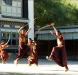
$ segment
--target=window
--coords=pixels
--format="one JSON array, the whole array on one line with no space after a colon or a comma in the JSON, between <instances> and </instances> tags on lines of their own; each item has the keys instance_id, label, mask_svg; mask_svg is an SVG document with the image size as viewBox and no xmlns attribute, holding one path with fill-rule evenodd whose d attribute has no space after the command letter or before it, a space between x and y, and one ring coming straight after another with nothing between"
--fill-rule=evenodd
<instances>
[{"instance_id":1,"label":"window","mask_svg":"<svg viewBox=\"0 0 78 75\"><path fill-rule=\"evenodd\" d=\"M7 42L9 38L10 34L9 32L1 32L1 41L3 41ZM12 41L9 41L9 45L11 42Z\"/></svg>"},{"instance_id":2,"label":"window","mask_svg":"<svg viewBox=\"0 0 78 75\"><path fill-rule=\"evenodd\" d=\"M5 28L10 27L10 25L4 25Z\"/></svg>"},{"instance_id":3,"label":"window","mask_svg":"<svg viewBox=\"0 0 78 75\"><path fill-rule=\"evenodd\" d=\"M16 25L15 24L15 28L20 28L20 26Z\"/></svg>"},{"instance_id":4,"label":"window","mask_svg":"<svg viewBox=\"0 0 78 75\"><path fill-rule=\"evenodd\" d=\"M7 39L8 39L9 35L9 33L7 32L2 32L2 36L1 34L2 38Z\"/></svg>"},{"instance_id":5,"label":"window","mask_svg":"<svg viewBox=\"0 0 78 75\"><path fill-rule=\"evenodd\" d=\"M12 38L16 39L14 38L16 38L16 33L12 33Z\"/></svg>"},{"instance_id":6,"label":"window","mask_svg":"<svg viewBox=\"0 0 78 75\"><path fill-rule=\"evenodd\" d=\"M2 6L2 14L4 14L5 16L6 10L6 6Z\"/></svg>"},{"instance_id":7,"label":"window","mask_svg":"<svg viewBox=\"0 0 78 75\"><path fill-rule=\"evenodd\" d=\"M22 17L21 13L23 12L21 11L22 5L22 0L2 0L2 4L1 9L2 15L6 16L17 17Z\"/></svg>"},{"instance_id":8,"label":"window","mask_svg":"<svg viewBox=\"0 0 78 75\"><path fill-rule=\"evenodd\" d=\"M16 45L16 40L14 39L12 39L12 45Z\"/></svg>"},{"instance_id":9,"label":"window","mask_svg":"<svg viewBox=\"0 0 78 75\"><path fill-rule=\"evenodd\" d=\"M11 13L11 7L7 6L6 8L8 9L6 11L10 13Z\"/></svg>"},{"instance_id":10,"label":"window","mask_svg":"<svg viewBox=\"0 0 78 75\"><path fill-rule=\"evenodd\" d=\"M4 39L6 39L6 33L4 32L3 31L1 37Z\"/></svg>"},{"instance_id":11,"label":"window","mask_svg":"<svg viewBox=\"0 0 78 75\"><path fill-rule=\"evenodd\" d=\"M12 7L12 13L16 13L17 8L16 7Z\"/></svg>"},{"instance_id":12,"label":"window","mask_svg":"<svg viewBox=\"0 0 78 75\"><path fill-rule=\"evenodd\" d=\"M3 0L3 3L8 5L12 5L12 0Z\"/></svg>"},{"instance_id":13,"label":"window","mask_svg":"<svg viewBox=\"0 0 78 75\"><path fill-rule=\"evenodd\" d=\"M18 43L18 37L17 33L13 32L12 31L12 36L11 41L12 39L12 45L17 45Z\"/></svg>"},{"instance_id":14,"label":"window","mask_svg":"<svg viewBox=\"0 0 78 75\"><path fill-rule=\"evenodd\" d=\"M9 39L9 40L8 44L11 45L18 45L18 34L15 32L3 32L2 30L1 35L1 41L3 41L7 42L8 40ZM9 35L10 36L10 40L9 37Z\"/></svg>"},{"instance_id":15,"label":"window","mask_svg":"<svg viewBox=\"0 0 78 75\"><path fill-rule=\"evenodd\" d=\"M16 7L17 6L17 2L14 0L13 0L12 5L14 7Z\"/></svg>"},{"instance_id":16,"label":"window","mask_svg":"<svg viewBox=\"0 0 78 75\"><path fill-rule=\"evenodd\" d=\"M21 8L18 8L17 10L18 11L16 12L21 14Z\"/></svg>"},{"instance_id":17,"label":"window","mask_svg":"<svg viewBox=\"0 0 78 75\"><path fill-rule=\"evenodd\" d=\"M22 2L19 1L17 4L19 8L20 7L22 6Z\"/></svg>"},{"instance_id":18,"label":"window","mask_svg":"<svg viewBox=\"0 0 78 75\"><path fill-rule=\"evenodd\" d=\"M2 0L2 5L6 5L4 1L5 0Z\"/></svg>"}]
</instances>

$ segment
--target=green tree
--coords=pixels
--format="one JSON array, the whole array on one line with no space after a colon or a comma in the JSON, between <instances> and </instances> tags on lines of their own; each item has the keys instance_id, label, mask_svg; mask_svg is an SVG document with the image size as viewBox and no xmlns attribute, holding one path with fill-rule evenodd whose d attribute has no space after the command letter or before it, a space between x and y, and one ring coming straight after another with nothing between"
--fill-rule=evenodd
<instances>
[{"instance_id":1,"label":"green tree","mask_svg":"<svg viewBox=\"0 0 78 75\"><path fill-rule=\"evenodd\" d=\"M77 16L78 10L75 6L72 5L72 4L65 2L68 0L34 0L35 4L34 7L35 5L35 26L43 26L51 22L54 22L57 26L61 25L59 26L64 25L62 26L67 25L74 24L78 24L78 19L77 21L78 17L78 14Z\"/></svg>"}]
</instances>

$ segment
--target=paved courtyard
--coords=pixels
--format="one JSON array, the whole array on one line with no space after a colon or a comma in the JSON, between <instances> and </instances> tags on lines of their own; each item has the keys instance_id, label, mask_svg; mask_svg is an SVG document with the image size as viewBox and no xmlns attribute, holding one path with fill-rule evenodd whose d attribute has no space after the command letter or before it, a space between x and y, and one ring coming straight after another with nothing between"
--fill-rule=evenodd
<instances>
[{"instance_id":1,"label":"paved courtyard","mask_svg":"<svg viewBox=\"0 0 78 75\"><path fill-rule=\"evenodd\" d=\"M13 64L14 58L10 58L6 64L1 64L1 61L0 64L0 75L78 75L78 61L68 61L68 63L69 71L67 72L65 72L63 67L58 66L54 61L50 61L45 59L39 59L39 65L38 66L34 65L30 66L27 64L27 60L25 58L20 60L18 65Z\"/></svg>"}]
</instances>

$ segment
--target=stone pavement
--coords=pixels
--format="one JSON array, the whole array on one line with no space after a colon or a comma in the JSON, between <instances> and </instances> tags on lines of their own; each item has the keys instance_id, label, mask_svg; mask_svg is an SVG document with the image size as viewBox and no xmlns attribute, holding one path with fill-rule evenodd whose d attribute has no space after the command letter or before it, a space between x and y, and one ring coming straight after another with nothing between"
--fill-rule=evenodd
<instances>
[{"instance_id":1,"label":"stone pavement","mask_svg":"<svg viewBox=\"0 0 78 75\"><path fill-rule=\"evenodd\" d=\"M68 63L69 71L65 72L63 67L58 66L54 61L50 61L45 59L39 59L39 63L38 66L34 65L30 66L27 64L27 60L24 58L20 60L19 59L19 64L17 65L13 64L13 62L15 58L16 57L12 58L14 57L10 58L6 64L1 64L0 62L0 75L78 75L78 61L68 61Z\"/></svg>"}]
</instances>

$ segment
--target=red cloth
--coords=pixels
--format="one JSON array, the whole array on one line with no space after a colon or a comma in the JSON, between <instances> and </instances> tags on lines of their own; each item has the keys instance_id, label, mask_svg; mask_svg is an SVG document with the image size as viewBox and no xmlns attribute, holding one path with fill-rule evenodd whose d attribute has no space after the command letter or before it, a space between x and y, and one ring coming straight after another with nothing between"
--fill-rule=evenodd
<instances>
[{"instance_id":1,"label":"red cloth","mask_svg":"<svg viewBox=\"0 0 78 75\"><path fill-rule=\"evenodd\" d=\"M34 53L32 49L30 51L30 54L28 58L28 64L32 65L30 64L34 64L38 65L38 56L37 51L36 49Z\"/></svg>"},{"instance_id":2,"label":"red cloth","mask_svg":"<svg viewBox=\"0 0 78 75\"><path fill-rule=\"evenodd\" d=\"M23 43L22 42L21 47L19 45L17 57L15 58L22 58L26 57L29 49L28 46Z\"/></svg>"},{"instance_id":3,"label":"red cloth","mask_svg":"<svg viewBox=\"0 0 78 75\"><path fill-rule=\"evenodd\" d=\"M52 51L49 57L55 61L58 65L62 67L67 66L67 56L65 48L65 45L64 38L61 34L55 38L57 38L57 46L55 47L53 47ZM60 46L58 43L60 42ZM59 42L58 41L59 38Z\"/></svg>"},{"instance_id":4,"label":"red cloth","mask_svg":"<svg viewBox=\"0 0 78 75\"><path fill-rule=\"evenodd\" d=\"M51 55L51 57L59 66L63 67L67 65L67 56L66 51L64 46L60 47L53 47L52 51L50 57Z\"/></svg>"},{"instance_id":5,"label":"red cloth","mask_svg":"<svg viewBox=\"0 0 78 75\"><path fill-rule=\"evenodd\" d=\"M9 56L8 54L4 49L1 53L0 51L0 59L4 59L2 60L7 61Z\"/></svg>"}]
</instances>

